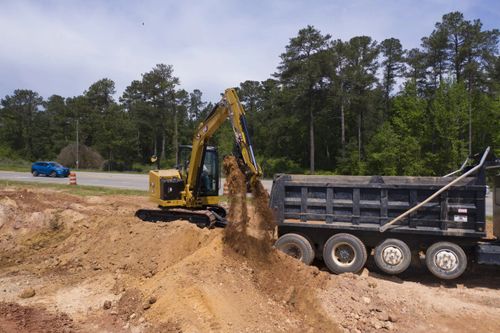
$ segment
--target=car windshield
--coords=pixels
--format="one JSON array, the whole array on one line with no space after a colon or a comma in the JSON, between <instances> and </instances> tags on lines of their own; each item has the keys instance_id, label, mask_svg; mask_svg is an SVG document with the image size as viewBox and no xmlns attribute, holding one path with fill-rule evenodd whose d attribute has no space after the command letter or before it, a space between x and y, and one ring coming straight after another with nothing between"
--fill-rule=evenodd
<instances>
[{"instance_id":1,"label":"car windshield","mask_svg":"<svg viewBox=\"0 0 500 333\"><path fill-rule=\"evenodd\" d=\"M56 162L51 162L49 163L51 166L58 167L64 167L62 165Z\"/></svg>"}]
</instances>

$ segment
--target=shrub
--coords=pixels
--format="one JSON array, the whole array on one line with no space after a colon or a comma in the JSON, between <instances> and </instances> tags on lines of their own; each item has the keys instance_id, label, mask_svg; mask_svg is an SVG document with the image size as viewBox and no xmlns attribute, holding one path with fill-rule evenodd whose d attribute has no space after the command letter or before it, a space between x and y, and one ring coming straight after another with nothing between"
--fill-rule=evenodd
<instances>
[{"instance_id":1,"label":"shrub","mask_svg":"<svg viewBox=\"0 0 500 333\"><path fill-rule=\"evenodd\" d=\"M302 171L298 163L286 158L281 157L279 158L260 158L261 162L260 164L263 171L265 177L272 177L278 173L301 173Z\"/></svg>"},{"instance_id":2,"label":"shrub","mask_svg":"<svg viewBox=\"0 0 500 333\"><path fill-rule=\"evenodd\" d=\"M78 157L79 161L79 168L90 169L99 169L103 166L104 160L102 156L98 152L93 149L82 144L80 144L79 147ZM77 154L76 149L76 145L77 144L73 143L63 148L57 157L57 161L65 166L76 167L76 160Z\"/></svg>"}]
</instances>

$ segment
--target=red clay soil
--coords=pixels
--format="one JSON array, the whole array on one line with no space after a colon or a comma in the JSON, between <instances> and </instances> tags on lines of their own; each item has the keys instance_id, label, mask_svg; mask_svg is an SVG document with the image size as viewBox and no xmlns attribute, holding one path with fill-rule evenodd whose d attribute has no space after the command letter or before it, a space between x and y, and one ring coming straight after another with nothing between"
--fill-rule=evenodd
<instances>
[{"instance_id":1,"label":"red clay soil","mask_svg":"<svg viewBox=\"0 0 500 333\"><path fill-rule=\"evenodd\" d=\"M0 331L6 333L29 332L52 333L66 333L75 332L73 320L66 314L57 314L51 313L42 308L21 306L21 305L14 303L8 303L0 302Z\"/></svg>"}]
</instances>

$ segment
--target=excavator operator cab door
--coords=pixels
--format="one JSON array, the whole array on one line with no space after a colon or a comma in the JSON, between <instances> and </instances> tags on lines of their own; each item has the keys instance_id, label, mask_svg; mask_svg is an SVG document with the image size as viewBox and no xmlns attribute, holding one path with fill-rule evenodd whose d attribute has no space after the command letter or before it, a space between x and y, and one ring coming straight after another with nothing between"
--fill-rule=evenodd
<instances>
[{"instance_id":1,"label":"excavator operator cab door","mask_svg":"<svg viewBox=\"0 0 500 333\"><path fill-rule=\"evenodd\" d=\"M176 167L180 172L185 182L187 179L187 172L188 170L191 153L191 146L181 145L178 149L177 161L176 162Z\"/></svg>"},{"instance_id":2,"label":"excavator operator cab door","mask_svg":"<svg viewBox=\"0 0 500 333\"><path fill-rule=\"evenodd\" d=\"M207 146L205 151L203 163L200 172L200 177L198 177L199 183L199 196L218 196L219 188L219 182L220 176L219 169L218 152L216 148L211 146ZM186 182L189 171L189 163L192 149L190 145L179 146L177 161L177 167Z\"/></svg>"}]
</instances>

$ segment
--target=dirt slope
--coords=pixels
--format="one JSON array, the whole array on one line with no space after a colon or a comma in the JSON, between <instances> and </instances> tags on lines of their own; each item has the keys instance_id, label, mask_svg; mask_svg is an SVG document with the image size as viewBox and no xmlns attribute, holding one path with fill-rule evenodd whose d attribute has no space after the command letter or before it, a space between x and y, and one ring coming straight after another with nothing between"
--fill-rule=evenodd
<instances>
[{"instance_id":1,"label":"dirt slope","mask_svg":"<svg viewBox=\"0 0 500 333\"><path fill-rule=\"evenodd\" d=\"M34 191L3 187L0 191L0 332L301 332L334 331L368 332L380 329L404 332L440 331L445 332L496 332L500 324L500 271L469 273L456 284L442 284L419 271L406 277L407 281L383 278L374 274L335 276L315 266L308 267L271 249L266 255L250 251L236 251L224 241L227 236L222 229L201 229L182 221L166 224L143 223L132 215L137 208L152 207L145 198L125 196L91 197L83 198L48 190ZM259 229L259 216L250 202L247 208L249 229ZM251 232L246 241L259 243L263 238ZM485 278L485 273L498 276L494 278Z\"/></svg>"}]
</instances>

